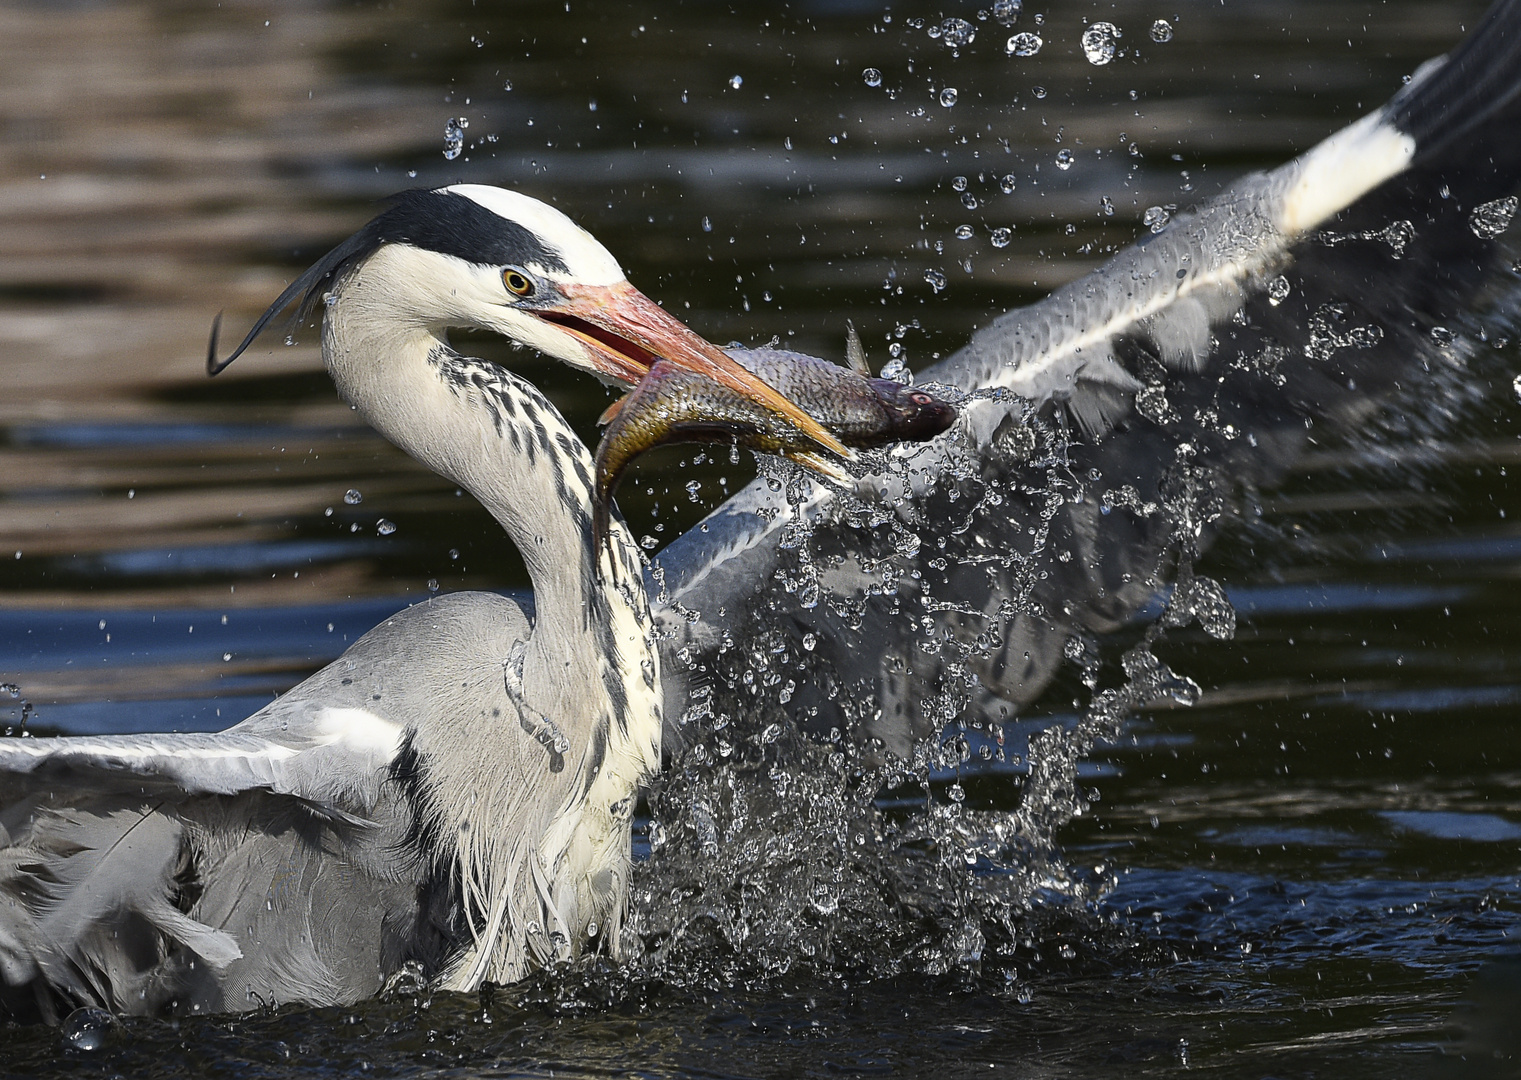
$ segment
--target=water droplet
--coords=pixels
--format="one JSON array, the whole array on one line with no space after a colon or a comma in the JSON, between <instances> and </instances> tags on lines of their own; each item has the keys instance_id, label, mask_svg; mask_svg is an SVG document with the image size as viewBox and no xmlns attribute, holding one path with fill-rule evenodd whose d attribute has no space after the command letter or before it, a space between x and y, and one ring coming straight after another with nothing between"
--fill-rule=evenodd
<instances>
[{"instance_id":1,"label":"water droplet","mask_svg":"<svg viewBox=\"0 0 1521 1080\"><path fill-rule=\"evenodd\" d=\"M1289 296L1292 288L1286 277L1279 275L1271 280L1268 284L1267 289L1270 304L1276 306Z\"/></svg>"},{"instance_id":2,"label":"water droplet","mask_svg":"<svg viewBox=\"0 0 1521 1080\"><path fill-rule=\"evenodd\" d=\"M883 76L881 71L872 67L867 67L862 73L865 84L870 87L878 87L882 84Z\"/></svg>"},{"instance_id":3,"label":"water droplet","mask_svg":"<svg viewBox=\"0 0 1521 1080\"><path fill-rule=\"evenodd\" d=\"M1153 206L1146 209L1143 214L1143 224L1147 226L1152 233L1159 233L1170 221L1170 212L1162 206Z\"/></svg>"},{"instance_id":4,"label":"water droplet","mask_svg":"<svg viewBox=\"0 0 1521 1080\"><path fill-rule=\"evenodd\" d=\"M1172 40L1173 34L1173 27L1166 19L1157 19L1152 25L1149 32L1151 40L1157 43L1166 43Z\"/></svg>"},{"instance_id":5,"label":"water droplet","mask_svg":"<svg viewBox=\"0 0 1521 1080\"><path fill-rule=\"evenodd\" d=\"M464 131L468 126L468 119L463 117L448 119L445 130L445 147L443 153L446 159L453 160L461 155L464 145Z\"/></svg>"},{"instance_id":6,"label":"water droplet","mask_svg":"<svg viewBox=\"0 0 1521 1080\"><path fill-rule=\"evenodd\" d=\"M802 641L802 645L805 651L814 651L817 645L817 637L812 631L804 634ZM1517 382L1521 384L1521 376L1518 376Z\"/></svg>"},{"instance_id":7,"label":"water droplet","mask_svg":"<svg viewBox=\"0 0 1521 1080\"><path fill-rule=\"evenodd\" d=\"M376 529L377 533L382 536L389 536L396 532L397 527L394 523L387 519L382 518L377 520Z\"/></svg>"},{"instance_id":8,"label":"water droplet","mask_svg":"<svg viewBox=\"0 0 1521 1080\"><path fill-rule=\"evenodd\" d=\"M343 498L344 502L349 505L359 505L362 501L363 497L360 491L351 488L346 491Z\"/></svg>"},{"instance_id":9,"label":"water droplet","mask_svg":"<svg viewBox=\"0 0 1521 1080\"><path fill-rule=\"evenodd\" d=\"M958 239L965 240L971 239L975 233L971 225L965 224L956 227L954 234Z\"/></svg>"},{"instance_id":10,"label":"water droplet","mask_svg":"<svg viewBox=\"0 0 1521 1080\"><path fill-rule=\"evenodd\" d=\"M1432 327L1429 332L1430 337L1433 342L1440 346L1447 346L1452 344L1456 339L1456 333L1450 329L1440 325Z\"/></svg>"},{"instance_id":11,"label":"water droplet","mask_svg":"<svg viewBox=\"0 0 1521 1080\"><path fill-rule=\"evenodd\" d=\"M1517 375L1513 380L1513 390L1519 400L1521 398L1521 375Z\"/></svg>"},{"instance_id":12,"label":"water droplet","mask_svg":"<svg viewBox=\"0 0 1521 1080\"><path fill-rule=\"evenodd\" d=\"M957 17L952 17L944 20L939 27L941 38L947 46L955 48L970 44L975 39L975 27L967 20Z\"/></svg>"},{"instance_id":13,"label":"water droplet","mask_svg":"<svg viewBox=\"0 0 1521 1080\"><path fill-rule=\"evenodd\" d=\"M458 560L460 553L457 548L451 548L447 554L451 561Z\"/></svg>"},{"instance_id":14,"label":"water droplet","mask_svg":"<svg viewBox=\"0 0 1521 1080\"><path fill-rule=\"evenodd\" d=\"M509 79L504 81L502 89L509 92L513 90L513 82Z\"/></svg>"},{"instance_id":15,"label":"water droplet","mask_svg":"<svg viewBox=\"0 0 1521 1080\"><path fill-rule=\"evenodd\" d=\"M116 1033L117 1022L113 1014L101 1009L85 1007L74 1010L68 1015L60 1029L60 1037L72 1049L90 1052L99 1049Z\"/></svg>"},{"instance_id":16,"label":"water droplet","mask_svg":"<svg viewBox=\"0 0 1521 1080\"><path fill-rule=\"evenodd\" d=\"M1074 156L1071 150L1065 148L1057 152L1055 160L1056 165L1060 170L1065 171L1070 169L1074 162Z\"/></svg>"},{"instance_id":17,"label":"water droplet","mask_svg":"<svg viewBox=\"0 0 1521 1080\"><path fill-rule=\"evenodd\" d=\"M732 76L728 81L729 88L736 90L740 89L743 84L743 77L737 74Z\"/></svg>"},{"instance_id":18,"label":"water droplet","mask_svg":"<svg viewBox=\"0 0 1521 1080\"><path fill-rule=\"evenodd\" d=\"M659 542L657 538L652 535L646 534L641 538L640 543L645 550L652 550L657 547Z\"/></svg>"},{"instance_id":19,"label":"water droplet","mask_svg":"<svg viewBox=\"0 0 1521 1080\"><path fill-rule=\"evenodd\" d=\"M935 269L929 269L924 272L923 278L931 287L934 292L938 293L946 287L947 281L945 274L939 270Z\"/></svg>"},{"instance_id":20,"label":"water droplet","mask_svg":"<svg viewBox=\"0 0 1521 1080\"><path fill-rule=\"evenodd\" d=\"M1009 56L1027 57L1036 55L1043 46L1043 39L1036 34L1029 32L1021 32L1010 37L1006 43L1006 51Z\"/></svg>"},{"instance_id":21,"label":"water droplet","mask_svg":"<svg viewBox=\"0 0 1521 1080\"><path fill-rule=\"evenodd\" d=\"M1037 86L1032 87L1032 93L1034 97L1040 100L1046 99L1047 91L1045 87L1037 85Z\"/></svg>"},{"instance_id":22,"label":"water droplet","mask_svg":"<svg viewBox=\"0 0 1521 1080\"><path fill-rule=\"evenodd\" d=\"M1115 210L1112 200L1107 196L1101 196L1101 208L1105 217L1113 217Z\"/></svg>"},{"instance_id":23,"label":"water droplet","mask_svg":"<svg viewBox=\"0 0 1521 1080\"><path fill-rule=\"evenodd\" d=\"M993 230L991 236L991 240L993 247L1001 249L1007 247L1011 242L1012 237L1010 228L1006 227L998 227Z\"/></svg>"},{"instance_id":24,"label":"water droplet","mask_svg":"<svg viewBox=\"0 0 1521 1080\"><path fill-rule=\"evenodd\" d=\"M978 200L972 193L968 192L962 195L961 200L962 204L966 209L971 210L976 209L978 205Z\"/></svg>"},{"instance_id":25,"label":"water droplet","mask_svg":"<svg viewBox=\"0 0 1521 1080\"><path fill-rule=\"evenodd\" d=\"M438 580L433 578L427 580L426 585L427 591L431 594L435 594L439 592L440 588L440 584Z\"/></svg>"},{"instance_id":26,"label":"water droplet","mask_svg":"<svg viewBox=\"0 0 1521 1080\"><path fill-rule=\"evenodd\" d=\"M690 480L685 485L685 490L687 491L690 501L695 503L699 501L701 486L701 482L696 480Z\"/></svg>"},{"instance_id":27,"label":"water droplet","mask_svg":"<svg viewBox=\"0 0 1521 1080\"><path fill-rule=\"evenodd\" d=\"M958 97L958 92L956 88L950 87L946 87L939 93L939 103L944 107L951 107L956 104Z\"/></svg>"},{"instance_id":28,"label":"water droplet","mask_svg":"<svg viewBox=\"0 0 1521 1080\"><path fill-rule=\"evenodd\" d=\"M967 177L958 175L952 179L952 187L954 191L961 192L965 191L968 186L968 181Z\"/></svg>"},{"instance_id":29,"label":"water droplet","mask_svg":"<svg viewBox=\"0 0 1521 1080\"><path fill-rule=\"evenodd\" d=\"M1116 40L1122 36L1121 30L1112 23L1101 21L1093 23L1083 34L1081 40L1082 47L1087 60L1095 66L1106 65L1114 59L1116 52Z\"/></svg>"},{"instance_id":30,"label":"water droplet","mask_svg":"<svg viewBox=\"0 0 1521 1080\"><path fill-rule=\"evenodd\" d=\"M704 216L701 220L701 227L703 232L708 233L712 232L712 224L709 216Z\"/></svg>"},{"instance_id":31,"label":"water droplet","mask_svg":"<svg viewBox=\"0 0 1521 1080\"><path fill-rule=\"evenodd\" d=\"M1022 9L1022 0L995 0L992 6L992 16L1001 25L1006 27L1011 26L1016 22Z\"/></svg>"},{"instance_id":32,"label":"water droplet","mask_svg":"<svg viewBox=\"0 0 1521 1080\"><path fill-rule=\"evenodd\" d=\"M1508 228L1518 208L1518 196L1511 195L1477 206L1470 215L1469 224L1474 234L1482 239L1493 239Z\"/></svg>"},{"instance_id":33,"label":"water droplet","mask_svg":"<svg viewBox=\"0 0 1521 1080\"><path fill-rule=\"evenodd\" d=\"M1017 179L1014 174L1006 174L1000 180L1000 189L1005 194L1012 194L1016 187Z\"/></svg>"}]
</instances>

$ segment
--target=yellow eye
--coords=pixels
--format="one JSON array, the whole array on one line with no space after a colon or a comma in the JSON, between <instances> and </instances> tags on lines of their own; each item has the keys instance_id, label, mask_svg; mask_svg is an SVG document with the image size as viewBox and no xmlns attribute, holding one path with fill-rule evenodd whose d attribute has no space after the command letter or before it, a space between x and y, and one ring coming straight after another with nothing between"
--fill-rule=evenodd
<instances>
[{"instance_id":1,"label":"yellow eye","mask_svg":"<svg viewBox=\"0 0 1521 1080\"><path fill-rule=\"evenodd\" d=\"M512 268L508 268L501 273L504 285L509 292L517 296L526 297L532 294L534 290L533 282L522 271Z\"/></svg>"}]
</instances>

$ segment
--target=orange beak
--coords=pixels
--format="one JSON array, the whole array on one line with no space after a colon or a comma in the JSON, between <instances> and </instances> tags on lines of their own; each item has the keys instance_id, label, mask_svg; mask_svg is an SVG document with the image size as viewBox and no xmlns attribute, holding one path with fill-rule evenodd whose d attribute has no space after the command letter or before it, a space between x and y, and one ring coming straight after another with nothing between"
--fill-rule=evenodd
<instances>
[{"instance_id":1,"label":"orange beak","mask_svg":"<svg viewBox=\"0 0 1521 1080\"><path fill-rule=\"evenodd\" d=\"M639 383L654 362L662 358L756 402L827 451L850 461L855 455L805 411L666 312L626 281L610 286L561 285L565 303L528 309L539 317L582 340L592 354L598 374L629 388Z\"/></svg>"}]
</instances>

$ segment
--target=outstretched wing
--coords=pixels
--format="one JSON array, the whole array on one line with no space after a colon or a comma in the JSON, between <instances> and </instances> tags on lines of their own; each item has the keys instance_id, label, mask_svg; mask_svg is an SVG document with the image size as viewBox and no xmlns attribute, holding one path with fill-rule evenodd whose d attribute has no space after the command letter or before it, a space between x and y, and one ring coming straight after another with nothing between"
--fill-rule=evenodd
<instances>
[{"instance_id":1,"label":"outstretched wing","mask_svg":"<svg viewBox=\"0 0 1521 1080\"><path fill-rule=\"evenodd\" d=\"M919 377L965 393L962 423L930 448L903 447L849 499L800 479L791 491L754 483L661 553L652 569L652 595L669 640L667 717L721 708L731 683L752 707L762 685L804 683L787 695L823 728L853 724L899 752L973 705L992 717L1017 711L1049 683L1072 631L1112 629L1158 595L1168 552L1194 553L1239 486L1271 484L1289 467L1310 433L1344 430L1417 381L1454 391L1461 359L1442 327L1492 289L1521 171L1521 1L1503 0L1450 56L1429 62L1386 106L1273 172L1252 176L1034 305L1009 312L975 334L965 347ZM769 681L726 643L744 639L757 611L778 638L770 647L807 674ZM1457 406L1434 394L1429 422L1437 427ZM1204 608L1224 598L1199 595Z\"/></svg>"}]
</instances>

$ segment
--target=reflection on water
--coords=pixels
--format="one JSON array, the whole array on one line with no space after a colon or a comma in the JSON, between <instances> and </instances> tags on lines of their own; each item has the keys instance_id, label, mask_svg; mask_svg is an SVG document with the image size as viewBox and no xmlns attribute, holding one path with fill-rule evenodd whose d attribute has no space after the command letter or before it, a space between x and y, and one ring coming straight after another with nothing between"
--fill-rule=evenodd
<instances>
[{"instance_id":1,"label":"reflection on water","mask_svg":"<svg viewBox=\"0 0 1521 1080\"><path fill-rule=\"evenodd\" d=\"M1382 99L1421 60L1449 46L1484 5L1254 4L1171 12L1172 41L1148 40L1154 10L1132 3L1047 11L1037 56L1009 58L1003 28L968 11L977 39L959 48L929 34L949 12L816 3L769 11L573 3L565 5L34 5L0 11L0 676L38 709L30 724L73 731L215 728L246 714L401 605L439 590L522 585L516 557L483 513L373 435L331 394L310 339L259 347L213 383L203 377L205 335L218 309L235 331L390 191L460 179L510 184L555 201L608 243L636 283L706 335L840 356L849 315L877 365L900 354L920 369L994 314L1079 274L1137 235L1147 207L1185 207L1244 170L1276 163ZM991 824L1018 803L1028 737L1053 723L1075 725L1076 664L1009 731L1005 763L933 762L929 791L907 785L875 803L813 744L796 744L792 865L752 834L710 853L740 887L702 919L693 896L642 896L651 927L647 980L568 974L489 995L167 1026L135 1023L100 1064L129 1075L203 1073L208 1061L378 1070L579 1068L766 1073L1014 1068L1065 1073L1121 1064L1165 1076L1184 1062L1228 1073L1391 1075L1452 1034L1445 1021L1466 991L1475 1034L1513 990L1468 975L1514 946L1516 877L1517 540L1511 483L1520 417L1505 376L1511 349L1459 430L1321 449L1210 551L1201 570L1226 583L1239 620L1234 642L1174 630L1154 651L1204 689L1194 709L1150 707L1079 774L1098 801L1061 833L1064 880L981 881L976 872L1019 856L954 847L955 805ZM625 482L620 501L638 531L666 540L746 478L736 468L675 452ZM588 439L607 395L536 360L475 341L551 390ZM1122 56L1096 69L1078 46L1083 17L1118 23ZM89 1059L57 1059L51 1034L23 1033L18 1069L73 1072ZM768 922L767 905L807 871L813 914ZM899 857L879 868L849 826L869 818ZM646 840L669 857L702 826L690 819ZM1141 635L1137 625L1095 644L1111 669ZM446 159L445 124L467 118L460 156ZM721 774L690 769L673 777L667 797Z\"/></svg>"}]
</instances>

